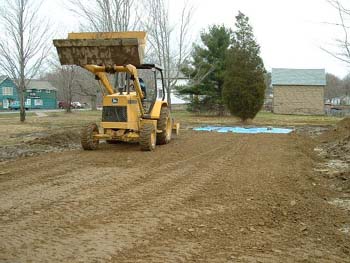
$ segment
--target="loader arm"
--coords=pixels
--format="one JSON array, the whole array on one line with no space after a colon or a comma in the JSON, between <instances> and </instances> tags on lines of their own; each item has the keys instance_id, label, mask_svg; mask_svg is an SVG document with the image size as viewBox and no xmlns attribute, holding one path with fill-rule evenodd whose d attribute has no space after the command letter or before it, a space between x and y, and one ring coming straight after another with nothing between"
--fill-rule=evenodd
<instances>
[{"instance_id":1,"label":"loader arm","mask_svg":"<svg viewBox=\"0 0 350 263\"><path fill-rule=\"evenodd\" d=\"M130 74L132 77L137 96L137 100L141 113L143 117L145 113L142 104L142 99L144 99L144 97L140 84L136 67L130 64L129 65L121 66L116 66L111 67L92 65L88 65L84 66L84 68L97 76L107 91L108 94L111 95L115 94L115 92L110 82L107 77L106 73L110 73L123 72Z\"/></svg>"}]
</instances>

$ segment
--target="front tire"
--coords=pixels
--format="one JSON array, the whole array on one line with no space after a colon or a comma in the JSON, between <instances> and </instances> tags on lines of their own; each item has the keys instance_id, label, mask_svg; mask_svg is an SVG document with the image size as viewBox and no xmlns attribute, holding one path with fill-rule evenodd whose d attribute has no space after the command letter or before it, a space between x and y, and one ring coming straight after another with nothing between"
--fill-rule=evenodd
<instances>
[{"instance_id":1,"label":"front tire","mask_svg":"<svg viewBox=\"0 0 350 263\"><path fill-rule=\"evenodd\" d=\"M142 151L152 151L155 149L157 137L157 134L153 124L147 123L145 123L140 131L140 146Z\"/></svg>"},{"instance_id":2,"label":"front tire","mask_svg":"<svg viewBox=\"0 0 350 263\"><path fill-rule=\"evenodd\" d=\"M83 128L81 132L81 144L83 149L86 150L95 150L97 149L99 144L99 140L98 139L94 139L94 135L96 135L99 133L98 126L94 123L92 124L90 124Z\"/></svg>"},{"instance_id":3,"label":"front tire","mask_svg":"<svg viewBox=\"0 0 350 263\"><path fill-rule=\"evenodd\" d=\"M157 134L157 144L162 145L169 143L171 139L172 131L172 122L170 116L170 112L168 108L169 107L162 107L160 113L160 117L157 123L157 129L162 131L162 132Z\"/></svg>"}]
</instances>

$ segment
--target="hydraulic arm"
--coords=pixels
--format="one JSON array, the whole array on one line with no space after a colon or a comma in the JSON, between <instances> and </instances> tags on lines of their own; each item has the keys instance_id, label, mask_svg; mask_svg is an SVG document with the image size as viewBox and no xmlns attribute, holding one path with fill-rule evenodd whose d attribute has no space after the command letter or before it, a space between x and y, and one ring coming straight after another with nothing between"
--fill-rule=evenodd
<instances>
[{"instance_id":1,"label":"hydraulic arm","mask_svg":"<svg viewBox=\"0 0 350 263\"><path fill-rule=\"evenodd\" d=\"M116 93L113 88L108 79L106 73L110 73L123 72L130 74L134 83L135 90L137 95L137 101L141 111L141 116L145 115L144 114L144 110L142 104L142 99L144 99L144 97L140 84L136 67L130 64L129 65L123 66L115 66L117 65L110 67L106 66L88 65L84 66L84 68L97 76L99 80L100 80L110 96Z\"/></svg>"}]
</instances>

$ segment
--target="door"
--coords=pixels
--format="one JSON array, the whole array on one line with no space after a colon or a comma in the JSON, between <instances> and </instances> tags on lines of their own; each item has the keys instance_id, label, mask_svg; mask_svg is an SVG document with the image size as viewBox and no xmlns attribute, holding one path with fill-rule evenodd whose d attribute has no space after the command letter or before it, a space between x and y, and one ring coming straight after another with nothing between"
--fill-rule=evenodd
<instances>
[{"instance_id":1,"label":"door","mask_svg":"<svg viewBox=\"0 0 350 263\"><path fill-rule=\"evenodd\" d=\"M26 99L25 106L29 108L31 107L31 99Z\"/></svg>"},{"instance_id":2,"label":"door","mask_svg":"<svg viewBox=\"0 0 350 263\"><path fill-rule=\"evenodd\" d=\"M4 99L3 102L3 109L8 109L9 107L9 100L8 99Z\"/></svg>"}]
</instances>

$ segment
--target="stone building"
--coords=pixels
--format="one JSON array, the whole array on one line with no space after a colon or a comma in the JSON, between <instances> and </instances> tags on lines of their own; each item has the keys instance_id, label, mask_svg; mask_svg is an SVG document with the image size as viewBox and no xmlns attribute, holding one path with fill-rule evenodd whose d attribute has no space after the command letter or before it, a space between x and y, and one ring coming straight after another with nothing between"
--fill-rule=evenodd
<instances>
[{"instance_id":1,"label":"stone building","mask_svg":"<svg viewBox=\"0 0 350 263\"><path fill-rule=\"evenodd\" d=\"M286 114L309 115L324 115L324 89L326 85L326 75L324 69L286 69L276 68L272 70L273 103L273 112L277 114Z\"/></svg>"}]
</instances>

